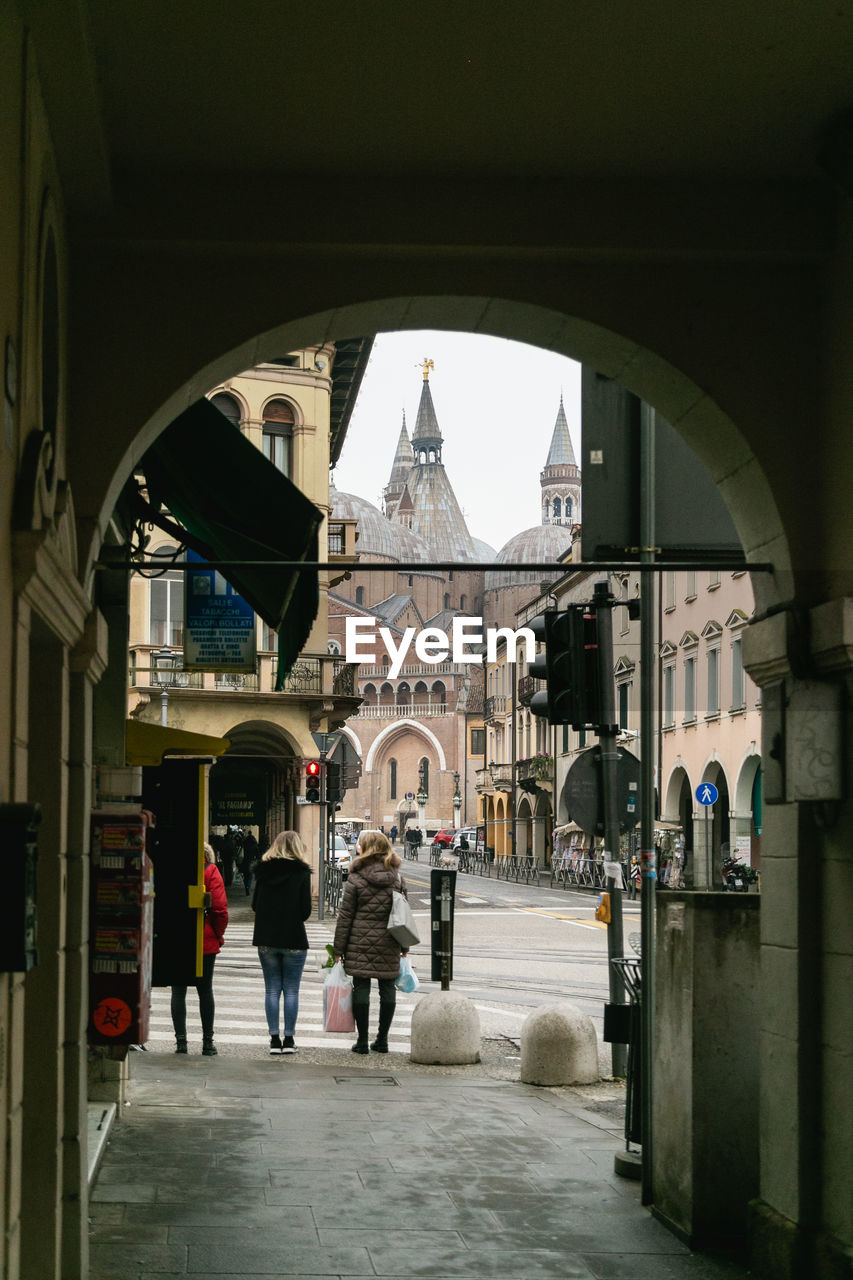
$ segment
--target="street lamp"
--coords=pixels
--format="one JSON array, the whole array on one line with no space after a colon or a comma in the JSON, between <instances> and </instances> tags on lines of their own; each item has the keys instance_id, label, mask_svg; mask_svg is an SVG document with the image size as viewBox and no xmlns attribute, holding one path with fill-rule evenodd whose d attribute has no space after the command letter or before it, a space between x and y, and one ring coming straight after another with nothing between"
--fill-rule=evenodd
<instances>
[{"instance_id":1,"label":"street lamp","mask_svg":"<svg viewBox=\"0 0 853 1280\"><path fill-rule=\"evenodd\" d=\"M452 800L454 812L454 828L459 828L461 824L460 821L460 815L462 800L459 788L460 776L457 770L453 773L454 783L454 792Z\"/></svg>"},{"instance_id":2,"label":"street lamp","mask_svg":"<svg viewBox=\"0 0 853 1280\"><path fill-rule=\"evenodd\" d=\"M178 671L178 664L182 659L182 653L166 648L150 652L153 665L153 671L155 678L151 681L161 687L161 726L167 726L168 718L168 696L169 688L175 684Z\"/></svg>"},{"instance_id":3,"label":"street lamp","mask_svg":"<svg viewBox=\"0 0 853 1280\"><path fill-rule=\"evenodd\" d=\"M424 781L424 771L422 765L418 771L418 775L419 785L416 800L418 807L418 814L419 826L421 833L423 839L426 833L425 806L428 798L425 790Z\"/></svg>"}]
</instances>

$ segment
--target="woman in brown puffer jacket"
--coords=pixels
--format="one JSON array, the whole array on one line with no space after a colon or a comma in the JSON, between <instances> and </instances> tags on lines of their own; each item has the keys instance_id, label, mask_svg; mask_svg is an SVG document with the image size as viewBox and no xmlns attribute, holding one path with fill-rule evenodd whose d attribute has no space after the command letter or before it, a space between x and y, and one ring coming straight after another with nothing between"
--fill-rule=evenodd
<instances>
[{"instance_id":1,"label":"woman in brown puffer jacket","mask_svg":"<svg viewBox=\"0 0 853 1280\"><path fill-rule=\"evenodd\" d=\"M407 954L388 932L387 926L392 903L392 891L396 890L407 897L406 885L398 870L401 860L394 852L386 836L378 831L366 831L361 833L340 906L333 945L336 958L343 959L346 971L353 979L353 1010L358 1036L353 1052L367 1054L369 1049L381 1053L388 1053L388 1033L393 1019L396 1003L395 981L399 974L401 955ZM376 1040L368 1047L368 1032L370 985L372 977L377 979L379 988L379 1027Z\"/></svg>"}]
</instances>

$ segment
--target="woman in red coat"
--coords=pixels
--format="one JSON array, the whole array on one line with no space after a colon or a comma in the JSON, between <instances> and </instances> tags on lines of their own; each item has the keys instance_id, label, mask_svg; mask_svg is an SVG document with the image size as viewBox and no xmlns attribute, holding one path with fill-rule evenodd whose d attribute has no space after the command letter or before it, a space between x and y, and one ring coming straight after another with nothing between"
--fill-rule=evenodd
<instances>
[{"instance_id":1,"label":"woman in red coat","mask_svg":"<svg viewBox=\"0 0 853 1280\"><path fill-rule=\"evenodd\" d=\"M214 1057L217 1053L213 1038L215 1005L213 991L213 974L216 955L220 949L228 921L227 897L222 877L215 863L215 854L211 846L205 842L204 847L205 858L204 881L206 891L210 896L211 905L205 912L203 940L203 974L194 982L198 995L203 1038L202 1055ZM171 1013L176 1039L176 1053L187 1054L186 1017L186 986L171 986Z\"/></svg>"}]
</instances>

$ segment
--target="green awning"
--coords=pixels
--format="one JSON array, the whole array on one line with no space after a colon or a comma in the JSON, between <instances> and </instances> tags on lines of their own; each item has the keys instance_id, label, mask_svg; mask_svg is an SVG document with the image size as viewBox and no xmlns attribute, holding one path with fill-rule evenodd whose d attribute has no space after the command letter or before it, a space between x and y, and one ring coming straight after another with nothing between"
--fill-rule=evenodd
<instances>
[{"instance_id":1,"label":"green awning","mask_svg":"<svg viewBox=\"0 0 853 1280\"><path fill-rule=\"evenodd\" d=\"M317 613L319 599L317 570L281 569L275 561L317 561L321 512L247 438L206 399L197 400L164 430L142 460L152 508L157 511L161 503L187 530L186 544L209 561L270 561L269 566L249 565L221 570L223 576L279 636L279 678L290 668L306 642Z\"/></svg>"}]
</instances>

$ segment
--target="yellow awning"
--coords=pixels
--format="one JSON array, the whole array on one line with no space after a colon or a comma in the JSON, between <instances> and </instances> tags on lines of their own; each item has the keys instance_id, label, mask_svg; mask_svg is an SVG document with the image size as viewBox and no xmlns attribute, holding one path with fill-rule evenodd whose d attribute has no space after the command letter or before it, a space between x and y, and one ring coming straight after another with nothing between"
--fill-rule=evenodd
<instances>
[{"instance_id":1,"label":"yellow awning","mask_svg":"<svg viewBox=\"0 0 853 1280\"><path fill-rule=\"evenodd\" d=\"M164 753L173 756L199 757L221 756L230 745L230 739L202 734L129 719L126 723L126 763L130 766L150 765L157 766L162 764Z\"/></svg>"}]
</instances>

